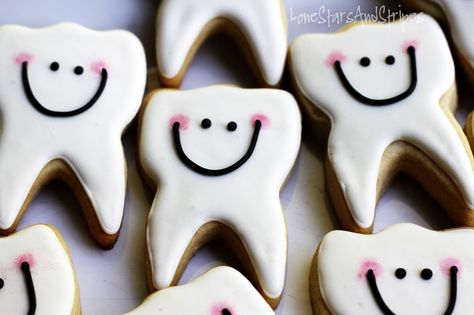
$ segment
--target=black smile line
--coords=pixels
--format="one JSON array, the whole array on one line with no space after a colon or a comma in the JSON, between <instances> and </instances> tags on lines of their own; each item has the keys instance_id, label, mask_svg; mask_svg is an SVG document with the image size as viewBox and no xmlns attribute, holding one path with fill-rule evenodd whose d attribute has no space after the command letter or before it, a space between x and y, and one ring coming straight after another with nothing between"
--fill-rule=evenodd
<instances>
[{"instance_id":1,"label":"black smile line","mask_svg":"<svg viewBox=\"0 0 474 315\"><path fill-rule=\"evenodd\" d=\"M366 275L370 290L379 308L383 314L388 315L397 315L393 312L392 312L383 299L381 294L378 288L375 275L373 270L369 269ZM455 265L450 268L450 297L449 302L444 315L451 315L454 310L456 302L457 294L457 277L458 269Z\"/></svg>"},{"instance_id":2,"label":"black smile line","mask_svg":"<svg viewBox=\"0 0 474 315\"><path fill-rule=\"evenodd\" d=\"M25 281L26 283L27 291L29 302L29 309L27 315L34 315L36 310L36 297L34 285L31 274L29 262L22 262L21 266L21 270L24 276Z\"/></svg>"},{"instance_id":3,"label":"black smile line","mask_svg":"<svg viewBox=\"0 0 474 315\"><path fill-rule=\"evenodd\" d=\"M53 117L69 117L81 114L93 106L97 101L100 97L105 88L107 82L108 76L107 70L104 67L101 72L101 79L100 84L96 92L92 98L84 105L74 110L68 111L54 111L47 108L40 103L35 97L30 84L28 76L28 62L22 62L22 77L23 87L26 95L29 101L33 106L36 110L45 115Z\"/></svg>"},{"instance_id":4,"label":"black smile line","mask_svg":"<svg viewBox=\"0 0 474 315\"><path fill-rule=\"evenodd\" d=\"M346 90L349 94L360 102L368 105L375 106L380 106L389 105L400 101L406 98L411 95L414 91L416 87L417 83L417 69L415 49L412 45L407 48L407 52L410 58L410 62L411 82L407 90L398 95L390 98L384 99L375 99L369 98L363 95L356 90L349 81L345 75L341 65L341 61L336 61L334 64L336 72L342 84Z\"/></svg>"},{"instance_id":5,"label":"black smile line","mask_svg":"<svg viewBox=\"0 0 474 315\"><path fill-rule=\"evenodd\" d=\"M249 147L247 151L238 161L231 165L227 167L220 169L208 169L201 166L192 161L186 154L183 149L180 138L180 134L179 130L180 126L179 122L175 122L173 125L173 134L174 144L177 154L180 159L187 167L200 174L208 176L219 176L224 175L236 170L244 164L246 163L253 153L258 139L259 134L262 124L260 120L255 120L255 126L251 141Z\"/></svg>"}]
</instances>

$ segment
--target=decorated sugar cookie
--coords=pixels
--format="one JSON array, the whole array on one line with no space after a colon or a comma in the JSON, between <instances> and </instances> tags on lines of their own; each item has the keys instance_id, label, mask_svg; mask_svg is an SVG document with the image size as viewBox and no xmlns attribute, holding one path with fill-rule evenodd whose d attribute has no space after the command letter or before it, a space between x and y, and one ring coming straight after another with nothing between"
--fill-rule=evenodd
<instances>
[{"instance_id":1,"label":"decorated sugar cookie","mask_svg":"<svg viewBox=\"0 0 474 315\"><path fill-rule=\"evenodd\" d=\"M208 37L218 32L224 32L233 36L242 47L245 55L249 57L251 65L259 80L263 86L276 86L280 83L285 63L287 48L287 34L286 17L281 0L261 0L257 1L249 0L207 0L199 1L177 0L163 0L160 5L157 17L156 29L157 35L156 48L158 68L161 81L165 86L178 87L181 83L184 75L197 50Z\"/></svg>"},{"instance_id":2,"label":"decorated sugar cookie","mask_svg":"<svg viewBox=\"0 0 474 315\"><path fill-rule=\"evenodd\" d=\"M438 24L428 16L416 16L402 22L390 24L359 24L334 34L310 34L299 37L291 47L291 64L293 80L307 116L318 129L319 134L327 135L326 180L331 199L343 228L364 232L371 232L377 201L396 173L404 172L418 180L445 209L457 225L474 225L474 192L473 159L468 143L451 111L456 100L454 66L446 40Z\"/></svg>"},{"instance_id":3,"label":"decorated sugar cookie","mask_svg":"<svg viewBox=\"0 0 474 315\"><path fill-rule=\"evenodd\" d=\"M44 225L35 225L18 232L10 236L0 238L0 313L11 315L77 315L81 314L79 291L71 261L64 241L54 228Z\"/></svg>"},{"instance_id":4,"label":"decorated sugar cookie","mask_svg":"<svg viewBox=\"0 0 474 315\"><path fill-rule=\"evenodd\" d=\"M126 167L121 140L122 133L139 109L145 85L146 67L145 55L141 44L135 36L125 31L98 32L73 24L60 24L42 29L34 29L10 25L0 27L0 111L2 122L2 131L0 137L0 228L2 233L7 234L14 231L22 215L35 195L44 184L55 179L61 179L68 183L81 202L92 234L103 247L111 247L116 241L122 220L126 187Z\"/></svg>"},{"instance_id":5,"label":"decorated sugar cookie","mask_svg":"<svg viewBox=\"0 0 474 315\"><path fill-rule=\"evenodd\" d=\"M274 315L273 311L248 280L233 268L227 267L216 267L197 279L185 285L166 289L155 293L150 296L137 308L125 315L153 315L157 314L168 315L184 314L205 315L232 315L245 314Z\"/></svg>"},{"instance_id":6,"label":"decorated sugar cookie","mask_svg":"<svg viewBox=\"0 0 474 315\"><path fill-rule=\"evenodd\" d=\"M300 115L294 98L285 91L266 89L245 89L223 86L215 86L187 91L162 90L154 93L148 98L140 126L139 151L139 160L146 176L150 182L159 186L150 214L147 231L148 249L151 271L150 288L162 289L176 284L188 261L199 248L210 239L221 238L228 242L250 271L257 287L272 306L277 306L284 284L287 248L286 227L279 199L279 192L292 167L299 149L301 126Z\"/></svg>"},{"instance_id":7,"label":"decorated sugar cookie","mask_svg":"<svg viewBox=\"0 0 474 315\"><path fill-rule=\"evenodd\" d=\"M470 314L474 305L474 301L471 297L474 287L474 253L471 246L474 241L474 231L470 229L458 229L439 232L430 230L411 224L398 224L374 235L365 235L342 231L333 231L326 235L320 244L313 261L310 281L312 306L315 314L329 314L333 315L348 314L368 315L419 314Z\"/></svg>"}]
</instances>

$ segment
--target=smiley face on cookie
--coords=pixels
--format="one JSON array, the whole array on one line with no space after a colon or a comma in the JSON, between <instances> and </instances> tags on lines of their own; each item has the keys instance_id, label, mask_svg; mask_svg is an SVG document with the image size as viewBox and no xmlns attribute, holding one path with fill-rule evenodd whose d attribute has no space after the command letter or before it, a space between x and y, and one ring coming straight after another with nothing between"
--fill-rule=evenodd
<instances>
[{"instance_id":1,"label":"smiley face on cookie","mask_svg":"<svg viewBox=\"0 0 474 315\"><path fill-rule=\"evenodd\" d=\"M295 85L309 117L316 117L315 124L319 124L321 132L327 132L327 173L330 195L341 222L346 229L369 232L374 222L376 203L393 176L399 172L405 172L418 179L430 176L430 181L419 180L444 207L454 221L466 226L474 215L474 188L473 157L461 128L450 110L455 101L455 86L454 65L447 42L437 22L428 16L415 16L399 22L390 24L357 24L335 34L310 34L299 37L291 47L291 64Z\"/></svg>"},{"instance_id":2,"label":"smiley face on cookie","mask_svg":"<svg viewBox=\"0 0 474 315\"><path fill-rule=\"evenodd\" d=\"M223 226L225 231L234 233L245 246L251 259L250 263L257 273L258 283L264 295L276 304L283 290L286 260L286 228L279 200L279 191L290 171L299 149L301 125L300 116L295 100L287 92L265 89L245 89L223 86L216 86L188 91L159 91L150 96L142 116L139 144L139 159L147 178L160 187L151 210L148 228L148 245L153 277L152 284L157 290L175 284L186 262L183 257L189 257L188 245L214 234L216 225Z\"/></svg>"},{"instance_id":3,"label":"smiley face on cookie","mask_svg":"<svg viewBox=\"0 0 474 315\"><path fill-rule=\"evenodd\" d=\"M0 245L2 249L0 256L0 302L2 313L7 314L41 314L62 315L79 314L79 294L75 279L75 276L70 259L62 242L58 237L55 230L45 225L36 225L4 238L0 238Z\"/></svg>"},{"instance_id":4,"label":"smiley face on cookie","mask_svg":"<svg viewBox=\"0 0 474 315\"><path fill-rule=\"evenodd\" d=\"M37 192L48 181L58 179L66 181L82 201L91 232L102 247L111 247L117 238L122 219L126 187L124 155L120 136L139 110L145 85L146 65L143 47L135 36L125 31L114 31L98 32L73 24L65 23L41 29L32 29L20 26L8 25L0 27L0 45L5 48L0 52L0 111L3 123L0 141L0 229L3 234L11 233L17 225L22 215Z\"/></svg>"},{"instance_id":5,"label":"smiley face on cookie","mask_svg":"<svg viewBox=\"0 0 474 315\"><path fill-rule=\"evenodd\" d=\"M328 309L332 315L344 314L467 314L473 306L472 300L467 298L474 287L472 283L473 272L471 267L474 257L469 248L474 238L474 231L470 229L462 229L443 232L436 232L411 224L398 224L375 235L364 235L341 231L335 231L328 234L321 243L313 264L311 292L315 309ZM317 303L317 296L322 296L324 303Z\"/></svg>"},{"instance_id":6,"label":"smiley face on cookie","mask_svg":"<svg viewBox=\"0 0 474 315\"><path fill-rule=\"evenodd\" d=\"M94 61L90 63L89 69L85 70L83 65L65 65L55 60L51 62L48 70L44 65L44 59L35 64L33 55L22 52L14 59L21 67L21 75L23 90L30 104L39 112L45 115L53 117L69 117L81 114L92 107L100 98L107 85L108 77L106 62L102 60ZM38 63L44 69L36 69L37 73L36 75L40 81L46 80L48 85L40 84L40 90L34 93L35 87L38 83L31 82L31 68L35 66L39 68ZM69 103L80 100L87 94L91 95L90 99L83 104L72 106ZM93 80L97 81L97 88L93 91L84 91L86 85L91 85ZM67 82L63 89L69 93L58 93L58 85L65 84L62 82ZM55 108L67 107L63 110L49 108L44 102L48 103L52 102ZM47 99L42 103L34 94L44 95L41 98ZM58 94L53 98L45 96L45 94ZM77 98L71 97L73 92L77 92ZM45 71L50 70L52 74L44 73ZM70 73L59 73L62 71L67 71Z\"/></svg>"}]
</instances>

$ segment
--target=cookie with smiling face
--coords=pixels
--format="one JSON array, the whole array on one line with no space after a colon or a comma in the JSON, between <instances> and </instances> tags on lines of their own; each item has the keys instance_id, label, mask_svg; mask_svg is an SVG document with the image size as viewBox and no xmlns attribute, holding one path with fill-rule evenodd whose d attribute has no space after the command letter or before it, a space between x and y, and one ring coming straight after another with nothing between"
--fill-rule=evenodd
<instances>
[{"instance_id":1,"label":"cookie with smiling face","mask_svg":"<svg viewBox=\"0 0 474 315\"><path fill-rule=\"evenodd\" d=\"M180 286L166 289L153 294L145 299L145 301L136 309L123 315L153 315L157 314L168 315L184 314L207 315L232 315L245 314L274 315L273 311L248 280L244 276L234 269L229 267L218 267L209 271L195 280L187 284ZM182 302L186 299L186 303Z\"/></svg>"},{"instance_id":2,"label":"cookie with smiling face","mask_svg":"<svg viewBox=\"0 0 474 315\"><path fill-rule=\"evenodd\" d=\"M461 226L474 224L474 193L473 158L466 138L451 111L456 101L454 67L448 45L438 24L428 16L416 16L395 24L378 24L356 25L335 34L320 34L304 35L298 38L291 47L291 66L294 84L306 115L319 136L327 140L326 179L328 190L340 222L344 229L367 232L372 230L377 201L394 176L403 171L420 182L443 207L455 223Z\"/></svg>"},{"instance_id":3,"label":"cookie with smiling face","mask_svg":"<svg viewBox=\"0 0 474 315\"><path fill-rule=\"evenodd\" d=\"M198 2L185 0L162 0L157 14L156 31L157 35L156 50L158 70L161 82L166 86L177 87L181 84L185 73L197 50L208 37L219 32L224 32L233 36L242 47L243 51L250 61L259 81L262 86L279 86L285 65L287 46L287 32L286 17L283 5L281 0L261 0L257 1L247 0L203 0Z\"/></svg>"},{"instance_id":4,"label":"cookie with smiling face","mask_svg":"<svg viewBox=\"0 0 474 315\"><path fill-rule=\"evenodd\" d=\"M471 295L474 289L474 272L472 268L474 261L474 253L471 248L474 240L474 231L470 229L459 229L437 232L411 224L398 224L374 235L365 235L342 231L333 231L326 235L321 242L313 261L310 281L312 306L315 314L329 314L333 315L346 314L371 315L380 314L390 315L397 314L470 314L474 305Z\"/></svg>"},{"instance_id":5,"label":"cookie with smiling face","mask_svg":"<svg viewBox=\"0 0 474 315\"><path fill-rule=\"evenodd\" d=\"M0 52L0 111L2 122L2 133L0 137L0 232L6 234L14 231L22 215L38 191L49 181L59 179L68 183L82 204L89 227L96 240L104 247L111 247L116 241L122 220L126 187L126 167L121 140L121 134L139 110L145 84L146 70L145 55L141 44L135 36L125 31L98 32L73 24L61 24L41 29L34 29L11 25L0 27L0 44L3 48Z\"/></svg>"},{"instance_id":6,"label":"cookie with smiling face","mask_svg":"<svg viewBox=\"0 0 474 315\"><path fill-rule=\"evenodd\" d=\"M79 298L79 289L69 254L63 239L54 228L46 225L34 225L7 237L0 238L0 246L1 250L0 259L0 306L2 314L17 315L81 315L81 310Z\"/></svg>"},{"instance_id":7,"label":"cookie with smiling face","mask_svg":"<svg viewBox=\"0 0 474 315\"><path fill-rule=\"evenodd\" d=\"M158 190L151 208L147 230L148 252L151 274L149 285L150 289L163 289L177 283L188 261L197 250L210 239L221 238L229 243L243 261L252 280L272 306L277 305L283 291L287 250L286 227L279 199L279 191L290 171L297 155L300 143L301 122L297 105L293 97L284 91L265 89L244 89L222 86L214 86L188 91L163 90L153 93L145 103L140 126L139 149L139 160L144 174L152 186L158 185Z\"/></svg>"}]
</instances>

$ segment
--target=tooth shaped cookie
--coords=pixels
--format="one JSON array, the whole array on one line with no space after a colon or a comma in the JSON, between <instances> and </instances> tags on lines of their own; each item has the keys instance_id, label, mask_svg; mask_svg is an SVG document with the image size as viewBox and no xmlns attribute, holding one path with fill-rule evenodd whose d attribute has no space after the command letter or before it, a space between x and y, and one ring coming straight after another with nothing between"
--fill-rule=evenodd
<instances>
[{"instance_id":1,"label":"tooth shaped cookie","mask_svg":"<svg viewBox=\"0 0 474 315\"><path fill-rule=\"evenodd\" d=\"M164 90L153 93L147 100L140 125L139 159L145 175L151 183L159 186L149 217L147 236L151 275L150 288L161 289L176 284L187 263L194 253L209 239L222 238L230 244L248 268L255 285L272 306L276 306L282 293L284 282L287 249L286 226L279 199L279 191L290 171L298 153L300 142L301 122L297 105L293 97L284 91L267 89L244 89L222 86L214 86L188 91L178 91Z\"/></svg>"},{"instance_id":2,"label":"tooth shaped cookie","mask_svg":"<svg viewBox=\"0 0 474 315\"><path fill-rule=\"evenodd\" d=\"M168 315L184 314L207 315L232 315L245 314L274 315L274 312L246 278L233 268L227 267L218 267L209 271L205 274L193 281L185 285L166 289L153 294L146 299L141 306L124 315L153 315L157 314Z\"/></svg>"},{"instance_id":3,"label":"tooth shaped cookie","mask_svg":"<svg viewBox=\"0 0 474 315\"><path fill-rule=\"evenodd\" d=\"M416 16L398 23L357 25L335 34L313 34L300 36L291 47L291 65L294 84L308 119L314 122L320 134L327 135L326 179L331 199L344 229L371 232L377 200L394 176L401 171L407 173L419 181L446 210L449 216L459 225L474 225L474 192L473 159L466 138L451 112L456 100L454 68L448 45L438 24L428 16Z\"/></svg>"},{"instance_id":4,"label":"tooth shaped cookie","mask_svg":"<svg viewBox=\"0 0 474 315\"><path fill-rule=\"evenodd\" d=\"M133 34L123 31L98 32L73 24L59 24L47 28L35 29L11 25L0 27L0 73L0 111L2 118L2 133L0 137L0 228L5 235L14 231L23 213L40 188L47 182L54 179L61 179L68 183L81 201L91 232L102 247L111 247L116 241L122 220L126 185L126 167L120 135L136 114L141 104L146 79L146 62L142 45Z\"/></svg>"},{"instance_id":5,"label":"tooth shaped cookie","mask_svg":"<svg viewBox=\"0 0 474 315\"><path fill-rule=\"evenodd\" d=\"M157 37L156 46L158 69L162 83L168 86L175 87L179 86L188 67L197 50L209 35L217 32L224 31L232 35L243 47L245 53L249 58L256 73L263 86L277 86L280 82L284 67L287 49L286 17L281 0L261 0L257 1L247 0L207 0L199 1L177 0L163 0L158 11L156 27Z\"/></svg>"},{"instance_id":6,"label":"tooth shaped cookie","mask_svg":"<svg viewBox=\"0 0 474 315\"><path fill-rule=\"evenodd\" d=\"M7 237L0 238L0 308L2 314L17 315L27 314L32 315L81 315L79 296L79 290L70 258L64 241L55 229L46 225L34 225Z\"/></svg>"},{"instance_id":7,"label":"tooth shaped cookie","mask_svg":"<svg viewBox=\"0 0 474 315\"><path fill-rule=\"evenodd\" d=\"M471 295L474 289L474 253L472 249L474 234L473 229L457 229L438 232L426 229L413 224L398 224L374 235L365 235L342 231L333 231L326 235L321 242L313 261L310 281L312 306L315 314L347 315L354 314L362 315L381 314L470 314L474 305Z\"/></svg>"}]
</instances>

